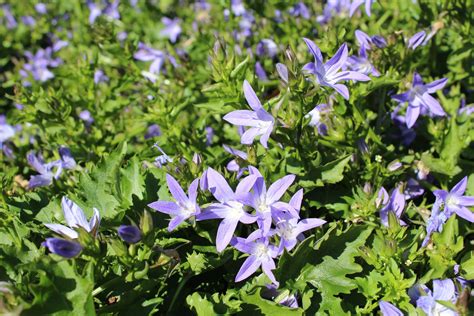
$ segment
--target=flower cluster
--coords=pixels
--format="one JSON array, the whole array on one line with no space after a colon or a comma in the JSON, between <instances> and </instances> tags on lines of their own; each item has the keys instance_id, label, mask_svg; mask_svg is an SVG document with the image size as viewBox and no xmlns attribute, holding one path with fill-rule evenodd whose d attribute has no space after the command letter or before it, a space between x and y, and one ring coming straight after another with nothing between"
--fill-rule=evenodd
<instances>
[{"instance_id":1,"label":"flower cluster","mask_svg":"<svg viewBox=\"0 0 474 316\"><path fill-rule=\"evenodd\" d=\"M61 174L63 170L73 169L76 165L74 158L73 158L69 149L65 147L60 147L58 151L59 151L60 159L46 163L44 161L41 155L37 155L33 152L28 153L27 158L28 162L33 169L39 173L39 175L35 175L30 178L29 183L29 187L31 188L50 185L54 179L58 179Z\"/></svg>"},{"instance_id":2,"label":"flower cluster","mask_svg":"<svg viewBox=\"0 0 474 316\"><path fill-rule=\"evenodd\" d=\"M217 251L221 252L230 244L241 252L249 255L243 264L236 277L237 282L245 279L254 273L260 267L274 284L279 285L272 272L275 267L274 259L281 255L285 249L290 252L304 237L302 233L313 228L323 225L325 221L317 218L301 219L299 213L303 197L303 190L298 190L288 203L280 200L294 181L295 175L288 175L278 180L267 188L264 178L256 168L250 166L248 175L241 180L234 191L223 176L212 168L208 168L200 179L194 180L189 187L187 196L174 178L168 174L167 179L168 187L175 201L158 201L148 204L151 208L172 216L167 230L172 231L185 220L194 219L198 221L217 219L221 220L217 231L216 242ZM210 191L217 201L209 204L202 209L197 202L197 193L199 180L201 189ZM239 223L246 225L256 223L257 229L246 238L234 236Z\"/></svg>"}]
</instances>

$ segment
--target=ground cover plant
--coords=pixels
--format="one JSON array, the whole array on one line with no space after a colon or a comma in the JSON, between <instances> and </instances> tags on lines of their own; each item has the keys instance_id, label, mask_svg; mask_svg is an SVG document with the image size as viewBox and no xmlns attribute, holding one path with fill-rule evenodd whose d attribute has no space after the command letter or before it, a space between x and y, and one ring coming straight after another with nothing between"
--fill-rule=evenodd
<instances>
[{"instance_id":1,"label":"ground cover plant","mask_svg":"<svg viewBox=\"0 0 474 316\"><path fill-rule=\"evenodd\" d=\"M472 3L468 0L210 1L107 0L104 1L2 1L0 13L0 189L0 315L189 315L241 314L250 315L470 315L474 310L471 293L474 276L474 99L472 21Z\"/></svg>"}]
</instances>

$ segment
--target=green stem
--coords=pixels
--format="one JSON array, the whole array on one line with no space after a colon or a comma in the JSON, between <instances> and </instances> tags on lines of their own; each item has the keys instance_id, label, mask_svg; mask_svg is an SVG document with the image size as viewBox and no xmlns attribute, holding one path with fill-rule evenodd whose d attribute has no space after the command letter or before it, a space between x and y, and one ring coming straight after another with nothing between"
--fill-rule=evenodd
<instances>
[{"instance_id":1,"label":"green stem","mask_svg":"<svg viewBox=\"0 0 474 316\"><path fill-rule=\"evenodd\" d=\"M179 295L183 287L186 283L192 276L191 274L187 274L180 283L174 295L168 310L168 313L171 313L172 310Z\"/></svg>"}]
</instances>

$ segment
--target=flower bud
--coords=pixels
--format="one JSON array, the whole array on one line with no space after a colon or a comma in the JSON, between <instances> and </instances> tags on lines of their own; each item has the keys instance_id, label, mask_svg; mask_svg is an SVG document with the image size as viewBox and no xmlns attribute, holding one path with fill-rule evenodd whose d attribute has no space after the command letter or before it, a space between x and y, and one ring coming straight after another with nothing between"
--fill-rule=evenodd
<instances>
[{"instance_id":1,"label":"flower bud","mask_svg":"<svg viewBox=\"0 0 474 316\"><path fill-rule=\"evenodd\" d=\"M56 238L47 238L43 245L48 248L51 252L66 258L72 258L77 256L82 250L82 246L77 242L64 239Z\"/></svg>"},{"instance_id":2,"label":"flower bud","mask_svg":"<svg viewBox=\"0 0 474 316\"><path fill-rule=\"evenodd\" d=\"M131 244L136 243L141 240L141 232L138 227L130 225L121 225L118 229L118 233L121 238L126 242Z\"/></svg>"}]
</instances>

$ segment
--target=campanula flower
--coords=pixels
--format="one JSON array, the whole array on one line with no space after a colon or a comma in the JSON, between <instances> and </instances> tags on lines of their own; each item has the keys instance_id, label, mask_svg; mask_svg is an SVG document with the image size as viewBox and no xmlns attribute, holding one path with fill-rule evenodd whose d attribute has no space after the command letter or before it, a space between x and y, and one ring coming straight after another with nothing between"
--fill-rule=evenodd
<instances>
[{"instance_id":1,"label":"campanula flower","mask_svg":"<svg viewBox=\"0 0 474 316\"><path fill-rule=\"evenodd\" d=\"M79 115L78 115L81 120L84 121L85 125L87 126L91 125L94 121L94 119L91 114L90 111L86 110L84 110L80 112Z\"/></svg>"},{"instance_id":2,"label":"campanula flower","mask_svg":"<svg viewBox=\"0 0 474 316\"><path fill-rule=\"evenodd\" d=\"M16 28L18 24L15 18L11 12L11 9L9 5L7 4L6 4L2 6L3 14L4 18L6 19L6 23L7 29L11 29Z\"/></svg>"},{"instance_id":3,"label":"campanula flower","mask_svg":"<svg viewBox=\"0 0 474 316\"><path fill-rule=\"evenodd\" d=\"M29 164L33 169L39 173L39 175L35 175L30 177L29 184L29 188L33 188L41 186L47 186L51 184L53 180L53 178L57 179L60 175L62 171L60 164L56 161L48 163L45 163L41 156L37 156L32 152L27 154L27 160Z\"/></svg>"},{"instance_id":4,"label":"campanula flower","mask_svg":"<svg viewBox=\"0 0 474 316\"><path fill-rule=\"evenodd\" d=\"M383 48L387 46L387 42L386 41L382 36L378 35L370 36L364 32L360 30L356 30L355 33L356 38L361 48L366 48L364 49L369 50L373 48L373 46L380 48Z\"/></svg>"},{"instance_id":5,"label":"campanula flower","mask_svg":"<svg viewBox=\"0 0 474 316\"><path fill-rule=\"evenodd\" d=\"M299 307L297 297L295 294L281 295L286 292L284 292L278 291L276 286L273 284L266 284L265 287L267 288L263 288L261 292L261 296L264 298L272 300L283 306L286 306L290 308L297 308Z\"/></svg>"},{"instance_id":6,"label":"campanula flower","mask_svg":"<svg viewBox=\"0 0 474 316\"><path fill-rule=\"evenodd\" d=\"M121 238L126 242L130 244L138 243L141 239L141 232L139 228L135 226L131 225L121 225L118 229L118 233L120 237Z\"/></svg>"},{"instance_id":7,"label":"campanula flower","mask_svg":"<svg viewBox=\"0 0 474 316\"><path fill-rule=\"evenodd\" d=\"M309 19L310 17L310 12L307 6L302 2L299 2L289 9L290 16L291 15L297 17L301 17L304 19Z\"/></svg>"},{"instance_id":8,"label":"campanula flower","mask_svg":"<svg viewBox=\"0 0 474 316\"><path fill-rule=\"evenodd\" d=\"M47 238L43 245L49 249L53 253L69 259L77 256L82 250L82 246L77 242L69 240L58 238Z\"/></svg>"},{"instance_id":9,"label":"campanula flower","mask_svg":"<svg viewBox=\"0 0 474 316\"><path fill-rule=\"evenodd\" d=\"M389 226L388 216L389 218L389 212L394 213L399 220L405 208L405 202L406 198L402 191L400 185L391 191L390 198L386 190L382 187L379 192L378 196L378 200L382 201L381 203L382 207L380 210L380 215L381 221L384 226ZM401 219L400 221L400 225L406 225Z\"/></svg>"},{"instance_id":10,"label":"campanula flower","mask_svg":"<svg viewBox=\"0 0 474 316\"><path fill-rule=\"evenodd\" d=\"M287 66L281 63L277 63L276 66L277 71L281 79L283 80L284 84L288 85L289 81L288 70Z\"/></svg>"},{"instance_id":11,"label":"campanula flower","mask_svg":"<svg viewBox=\"0 0 474 316\"><path fill-rule=\"evenodd\" d=\"M74 158L72 156L70 149L66 147L62 146L58 149L60 156L60 161L59 159L60 164L63 169L72 169L76 167L76 162Z\"/></svg>"},{"instance_id":12,"label":"campanula flower","mask_svg":"<svg viewBox=\"0 0 474 316\"><path fill-rule=\"evenodd\" d=\"M348 80L363 81L370 81L369 77L360 73L352 71L338 71L347 63L348 53L347 45L343 44L332 58L324 64L323 61L322 53L315 43L308 39L304 38L304 40L315 59L315 63L311 62L303 66L303 70L311 74L315 75L317 83L323 86L327 86L334 89L346 99L349 99L349 92L346 86L337 82Z\"/></svg>"},{"instance_id":13,"label":"campanula flower","mask_svg":"<svg viewBox=\"0 0 474 316\"><path fill-rule=\"evenodd\" d=\"M276 43L273 40L269 39L263 39L257 44L256 51L256 55L260 57L265 57L273 58L277 55L278 51L278 47Z\"/></svg>"},{"instance_id":14,"label":"campanula flower","mask_svg":"<svg viewBox=\"0 0 474 316\"><path fill-rule=\"evenodd\" d=\"M430 95L443 88L447 82L447 78L440 79L428 84L424 84L420 75L415 72L414 74L412 86L407 92L401 94L393 95L391 98L401 103L409 103L406 112L406 124L408 128L411 128L415 123L421 112L424 111L439 116L445 116L446 114L438 101Z\"/></svg>"},{"instance_id":15,"label":"campanula flower","mask_svg":"<svg viewBox=\"0 0 474 316\"><path fill-rule=\"evenodd\" d=\"M160 126L156 124L151 124L153 125L148 126L147 131L144 137L145 139L149 139L154 137L159 136L162 134Z\"/></svg>"},{"instance_id":16,"label":"campanula flower","mask_svg":"<svg viewBox=\"0 0 474 316\"><path fill-rule=\"evenodd\" d=\"M188 189L188 194L187 196L179 184L171 175L167 174L166 177L169 190L175 201L156 201L147 205L151 208L162 213L168 214L171 216L171 220L168 226L168 231L172 231L180 224L186 220L200 213L200 208L196 201L197 197L197 192L199 181L199 179L195 179L190 185Z\"/></svg>"},{"instance_id":17,"label":"campanula flower","mask_svg":"<svg viewBox=\"0 0 474 316\"><path fill-rule=\"evenodd\" d=\"M474 222L474 213L467 208L467 206L474 206L474 196L466 196L464 195L467 185L467 177L464 177L461 181L456 184L449 192L444 190L436 190L433 192L436 198L435 202L432 208L432 211L427 223L427 235L424 240L422 246L426 246L428 243L433 232L441 232L444 224L454 213L470 222Z\"/></svg>"},{"instance_id":18,"label":"campanula flower","mask_svg":"<svg viewBox=\"0 0 474 316\"><path fill-rule=\"evenodd\" d=\"M240 178L243 173L248 168L243 168L239 165L239 161L244 160L242 161L246 161L248 159L248 155L244 152L230 147L226 145L223 145L224 150L233 155L237 158L232 160L227 164L226 169L232 172L237 172L237 178Z\"/></svg>"},{"instance_id":19,"label":"campanula flower","mask_svg":"<svg viewBox=\"0 0 474 316\"><path fill-rule=\"evenodd\" d=\"M159 168L162 168L162 166L167 164L168 163L172 163L173 161L173 159L166 154L161 147L156 144L154 144L153 147L155 147L160 151L162 155L158 156L155 160L154 164Z\"/></svg>"},{"instance_id":20,"label":"campanula flower","mask_svg":"<svg viewBox=\"0 0 474 316\"><path fill-rule=\"evenodd\" d=\"M424 31L421 31L415 34L409 39L408 38L407 47L413 50L420 46L426 46L429 41L436 33L438 29L435 24L431 30L428 34Z\"/></svg>"},{"instance_id":21,"label":"campanula flower","mask_svg":"<svg viewBox=\"0 0 474 316\"><path fill-rule=\"evenodd\" d=\"M255 65L255 73L257 76L259 80L264 81L268 81L268 77L263 67L260 62L256 62Z\"/></svg>"},{"instance_id":22,"label":"campanula flower","mask_svg":"<svg viewBox=\"0 0 474 316\"><path fill-rule=\"evenodd\" d=\"M171 43L175 43L182 31L182 29L179 23L180 23L180 19L177 18L171 19L167 17L163 17L161 20L165 27L160 31L160 35L161 35L168 38L171 42Z\"/></svg>"},{"instance_id":23,"label":"campanula flower","mask_svg":"<svg viewBox=\"0 0 474 316\"><path fill-rule=\"evenodd\" d=\"M71 200L64 196L61 201L62 211L63 209L64 218L68 226L57 224L50 223L44 225L56 233L72 239L77 239L79 236L78 232L74 229L81 228L93 235L94 237L97 233L100 222L100 215L99 211L95 207L93 210L93 215L89 222L87 219L82 209L75 203Z\"/></svg>"},{"instance_id":24,"label":"campanula flower","mask_svg":"<svg viewBox=\"0 0 474 316\"><path fill-rule=\"evenodd\" d=\"M0 149L2 148L3 142L4 144L7 140L15 135L15 130L12 126L7 123L4 115L0 115Z\"/></svg>"},{"instance_id":25,"label":"campanula flower","mask_svg":"<svg viewBox=\"0 0 474 316\"><path fill-rule=\"evenodd\" d=\"M106 82L109 81L109 77L102 71L104 70L99 69L94 72L94 82L96 85L102 82Z\"/></svg>"},{"instance_id":26,"label":"campanula flower","mask_svg":"<svg viewBox=\"0 0 474 316\"><path fill-rule=\"evenodd\" d=\"M237 110L229 113L224 116L223 119L234 125L251 127L244 132L244 133L241 137L241 143L248 145L252 144L256 136L260 136L260 143L266 148L268 148L267 143L271 133L272 133L275 121L273 117L265 110L249 83L245 80L243 85L244 95L249 105L253 111L247 110Z\"/></svg>"},{"instance_id":27,"label":"campanula flower","mask_svg":"<svg viewBox=\"0 0 474 316\"><path fill-rule=\"evenodd\" d=\"M213 219L222 219L217 230L216 243L217 252L222 252L230 242L239 222L246 224L250 224L255 222L257 218L247 213L244 208L244 204L240 200L251 190L257 176L251 175L241 180L234 192L222 175L212 168L208 168L206 175L207 177L207 186L213 195L220 203L213 203L209 206L201 213L196 216L197 221Z\"/></svg>"},{"instance_id":28,"label":"campanula flower","mask_svg":"<svg viewBox=\"0 0 474 316\"><path fill-rule=\"evenodd\" d=\"M270 229L273 219L277 219L282 217L282 213L289 212L295 217L299 219L299 214L290 204L280 201L280 199L295 180L295 175L287 175L276 181L267 189L264 179L260 172L254 167L250 166L249 169L251 175L258 176L254 183L251 194L242 199L243 203L255 209L258 218L257 223L265 236L267 235Z\"/></svg>"},{"instance_id":29,"label":"campanula flower","mask_svg":"<svg viewBox=\"0 0 474 316\"><path fill-rule=\"evenodd\" d=\"M89 18L89 24L93 24L98 17L104 15L112 19L116 20L120 19L120 14L118 10L119 2L119 0L114 0L113 2L105 1L101 1L101 4L99 5L92 1L89 1L87 5L90 11Z\"/></svg>"},{"instance_id":30,"label":"campanula flower","mask_svg":"<svg viewBox=\"0 0 474 316\"><path fill-rule=\"evenodd\" d=\"M316 18L317 22L321 23L322 24L327 24L333 17L338 16L348 16L349 14L351 4L351 0L328 0L324 7L323 11L323 15L321 15Z\"/></svg>"},{"instance_id":31,"label":"campanula flower","mask_svg":"<svg viewBox=\"0 0 474 316\"><path fill-rule=\"evenodd\" d=\"M350 8L350 16L352 16L359 7L363 4L365 4L365 10L367 15L370 16L371 16L371 7L375 0L353 0L353 1Z\"/></svg>"},{"instance_id":32,"label":"campanula flower","mask_svg":"<svg viewBox=\"0 0 474 316\"><path fill-rule=\"evenodd\" d=\"M231 7L232 13L236 16L240 16L246 13L246 9L245 8L242 0L231 0Z\"/></svg>"},{"instance_id":33,"label":"campanula flower","mask_svg":"<svg viewBox=\"0 0 474 316\"><path fill-rule=\"evenodd\" d=\"M46 4L42 3L38 3L36 4L35 5L35 9L37 13L42 14L42 15L47 13L47 8Z\"/></svg>"},{"instance_id":34,"label":"campanula flower","mask_svg":"<svg viewBox=\"0 0 474 316\"><path fill-rule=\"evenodd\" d=\"M332 111L332 107L328 104L319 104L312 110L305 115L305 117L310 119L309 125L313 127L317 127L319 135L327 135L328 133L327 125L324 123L325 119L326 116Z\"/></svg>"},{"instance_id":35,"label":"campanula flower","mask_svg":"<svg viewBox=\"0 0 474 316\"><path fill-rule=\"evenodd\" d=\"M404 146L408 146L415 140L416 136L416 132L413 128L408 128L407 125L406 116L402 115L399 113L402 106L400 103L394 110L391 114L391 118L394 123L394 124L397 128L398 126L399 132L394 135L395 138L401 141L401 142Z\"/></svg>"},{"instance_id":36,"label":"campanula flower","mask_svg":"<svg viewBox=\"0 0 474 316\"><path fill-rule=\"evenodd\" d=\"M384 301L380 301L379 304L380 310L382 314L382 316L404 316L403 312L402 312L396 307L392 304L388 302Z\"/></svg>"},{"instance_id":37,"label":"campanula flower","mask_svg":"<svg viewBox=\"0 0 474 316\"><path fill-rule=\"evenodd\" d=\"M278 286L279 283L276 280L272 270L276 268L275 263L273 259L277 257L279 252L278 248L270 243L269 240L259 229L248 236L246 239L238 237L233 237L231 245L241 252L249 254L248 256L242 265L236 276L235 281L239 282L247 278L257 271L260 266L263 271L272 282L274 284Z\"/></svg>"},{"instance_id":38,"label":"campanula flower","mask_svg":"<svg viewBox=\"0 0 474 316\"><path fill-rule=\"evenodd\" d=\"M371 75L375 77L379 77L380 75L379 71L373 65L368 58L365 47L364 45L359 51L359 55L357 56L353 55L353 56L348 57L347 62L348 67L353 71L366 75Z\"/></svg>"},{"instance_id":39,"label":"campanula flower","mask_svg":"<svg viewBox=\"0 0 474 316\"><path fill-rule=\"evenodd\" d=\"M141 42L138 45L138 49L133 56L136 60L148 62L148 61L152 61L149 68L148 72L143 72L143 75L152 82L156 81L157 77L160 73L165 61L168 60L174 67L178 66L175 59L171 56L160 50L157 50L150 47Z\"/></svg>"},{"instance_id":40,"label":"campanula flower","mask_svg":"<svg viewBox=\"0 0 474 316\"><path fill-rule=\"evenodd\" d=\"M455 304L457 300L456 290L453 281L449 279L443 280L433 280L433 292L426 285L418 285L411 289L410 288L409 294L412 300L416 301L416 306L424 311L427 316L434 316L438 315L455 316L459 315L457 312L440 303L440 301L447 301Z\"/></svg>"},{"instance_id":41,"label":"campanula flower","mask_svg":"<svg viewBox=\"0 0 474 316\"><path fill-rule=\"evenodd\" d=\"M291 213L279 213L280 217L276 218L276 228L271 231L271 235L276 234L280 237L280 248L284 248L289 251L295 247L298 241L304 240L303 232L325 224L327 221L316 218L311 218L300 220L292 215ZM297 213L299 213L301 206L303 195L303 189L299 189L291 199L289 203Z\"/></svg>"}]
</instances>

